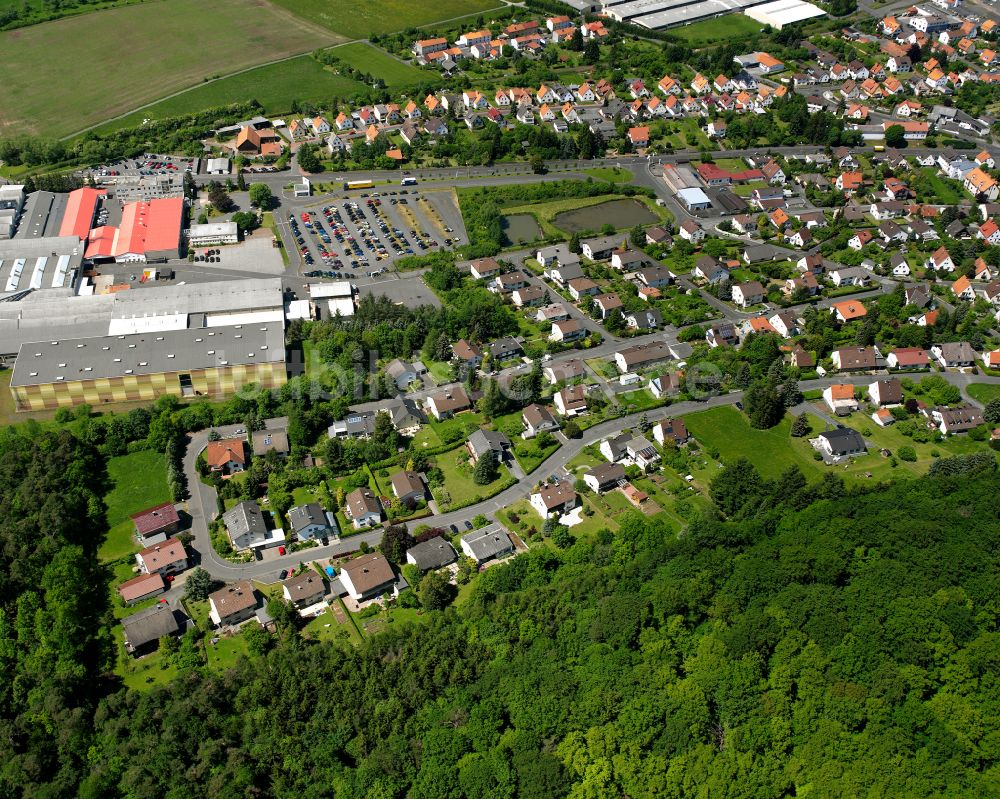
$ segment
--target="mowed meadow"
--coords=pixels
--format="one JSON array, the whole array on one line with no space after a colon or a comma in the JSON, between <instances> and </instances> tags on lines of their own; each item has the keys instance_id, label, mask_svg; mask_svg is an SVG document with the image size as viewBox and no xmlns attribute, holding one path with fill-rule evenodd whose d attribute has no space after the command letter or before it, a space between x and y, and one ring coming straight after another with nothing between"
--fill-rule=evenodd
<instances>
[{"instance_id":1,"label":"mowed meadow","mask_svg":"<svg viewBox=\"0 0 1000 799\"><path fill-rule=\"evenodd\" d=\"M0 137L27 134L62 137L197 84L213 76L230 74L245 68L343 41L342 37L261 0L213 0L212 4L191 0L161 0L149 3L99 11L0 34Z\"/></svg>"}]
</instances>

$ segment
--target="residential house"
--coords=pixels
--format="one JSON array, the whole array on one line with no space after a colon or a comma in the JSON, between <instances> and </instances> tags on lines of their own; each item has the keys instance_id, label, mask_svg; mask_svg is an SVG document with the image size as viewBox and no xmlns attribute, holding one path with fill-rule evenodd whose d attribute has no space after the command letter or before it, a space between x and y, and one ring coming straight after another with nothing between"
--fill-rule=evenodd
<instances>
[{"instance_id":1,"label":"residential house","mask_svg":"<svg viewBox=\"0 0 1000 799\"><path fill-rule=\"evenodd\" d=\"M615 363L621 373L630 372L671 358L672 354L667 343L655 341L650 343L631 346L615 353Z\"/></svg>"},{"instance_id":2,"label":"residential house","mask_svg":"<svg viewBox=\"0 0 1000 799\"><path fill-rule=\"evenodd\" d=\"M820 433L817 438L820 450L828 457L837 460L848 457L866 454L867 450L863 437L853 429L843 427Z\"/></svg>"},{"instance_id":3,"label":"residential house","mask_svg":"<svg viewBox=\"0 0 1000 799\"><path fill-rule=\"evenodd\" d=\"M952 435L969 431L983 424L984 420L981 412L976 408L968 406L952 408L939 407L931 411L930 416L931 424L936 427L943 435Z\"/></svg>"},{"instance_id":4,"label":"residential house","mask_svg":"<svg viewBox=\"0 0 1000 799\"><path fill-rule=\"evenodd\" d=\"M392 379L395 386L402 391L408 389L417 379L417 374L412 364L397 358L389 362L385 367L385 372L388 377Z\"/></svg>"},{"instance_id":5,"label":"residential house","mask_svg":"<svg viewBox=\"0 0 1000 799\"><path fill-rule=\"evenodd\" d=\"M575 319L564 319L552 322L552 328L549 337L550 341L562 343L569 343L583 339L587 334L587 330L582 323Z\"/></svg>"},{"instance_id":6,"label":"residential house","mask_svg":"<svg viewBox=\"0 0 1000 799\"><path fill-rule=\"evenodd\" d=\"M763 302L766 297L766 293L762 285L757 281L748 281L750 282L736 284L732 288L732 301L738 306L744 308Z\"/></svg>"},{"instance_id":7,"label":"residential house","mask_svg":"<svg viewBox=\"0 0 1000 799\"><path fill-rule=\"evenodd\" d=\"M410 547L406 552L406 560L408 564L415 566L423 572L438 569L453 563L457 558L457 553L449 541L441 536L436 536Z\"/></svg>"},{"instance_id":8,"label":"residential house","mask_svg":"<svg viewBox=\"0 0 1000 799\"><path fill-rule=\"evenodd\" d=\"M570 280L568 286L569 292L575 301L579 301L586 296L593 296L600 293L600 286L589 278L583 277Z\"/></svg>"},{"instance_id":9,"label":"residential house","mask_svg":"<svg viewBox=\"0 0 1000 799\"><path fill-rule=\"evenodd\" d=\"M712 348L723 346L736 346L739 342L739 336L736 328L734 324L730 322L723 322L714 324L707 330L705 335L706 341Z\"/></svg>"},{"instance_id":10,"label":"residential house","mask_svg":"<svg viewBox=\"0 0 1000 799\"><path fill-rule=\"evenodd\" d=\"M285 599L298 609L302 609L321 603L325 595L326 590L323 578L312 568L306 567L298 574L294 574L282 582L282 594Z\"/></svg>"},{"instance_id":11,"label":"residential house","mask_svg":"<svg viewBox=\"0 0 1000 799\"><path fill-rule=\"evenodd\" d=\"M629 441L626 445L626 452L632 463L644 470L648 469L660 459L660 455L654 446L645 438L641 436L637 436Z\"/></svg>"},{"instance_id":12,"label":"residential house","mask_svg":"<svg viewBox=\"0 0 1000 799\"><path fill-rule=\"evenodd\" d=\"M254 457L265 457L269 452L274 452L281 457L287 456L291 450L286 431L282 430L271 430L265 429L252 432L252 449Z\"/></svg>"},{"instance_id":13,"label":"residential house","mask_svg":"<svg viewBox=\"0 0 1000 799\"><path fill-rule=\"evenodd\" d=\"M831 311L836 317L839 322L846 323L867 315L867 310L861 302L853 300L847 300L831 304Z\"/></svg>"},{"instance_id":14,"label":"residential house","mask_svg":"<svg viewBox=\"0 0 1000 799\"><path fill-rule=\"evenodd\" d=\"M485 429L480 429L471 434L466 443L466 447L470 455L470 459L473 464L477 463L484 456L492 457L497 464L505 462L512 445L510 440L504 433Z\"/></svg>"},{"instance_id":15,"label":"residential house","mask_svg":"<svg viewBox=\"0 0 1000 799\"><path fill-rule=\"evenodd\" d=\"M137 541L141 544L149 544L164 540L180 531L180 518L172 502L163 504L149 508L131 516L134 527L134 534Z\"/></svg>"},{"instance_id":16,"label":"residential house","mask_svg":"<svg viewBox=\"0 0 1000 799\"><path fill-rule=\"evenodd\" d=\"M324 508L317 502L313 502L291 507L287 514L289 523L298 540L302 542L324 538L336 530Z\"/></svg>"},{"instance_id":17,"label":"residential house","mask_svg":"<svg viewBox=\"0 0 1000 799\"><path fill-rule=\"evenodd\" d=\"M470 268L470 273L473 279L480 280L495 278L503 272L503 268L492 256L472 261Z\"/></svg>"},{"instance_id":18,"label":"residential house","mask_svg":"<svg viewBox=\"0 0 1000 799\"><path fill-rule=\"evenodd\" d=\"M597 493L605 493L617 487L625 481L625 475L624 466L619 463L598 464L583 474L583 480L590 489Z\"/></svg>"},{"instance_id":19,"label":"residential house","mask_svg":"<svg viewBox=\"0 0 1000 799\"><path fill-rule=\"evenodd\" d=\"M973 301L976 296L975 291L968 276L963 275L951 284L951 290L956 299L960 299L968 301Z\"/></svg>"},{"instance_id":20,"label":"residential house","mask_svg":"<svg viewBox=\"0 0 1000 799\"><path fill-rule=\"evenodd\" d=\"M459 385L432 394L427 400L427 406L430 413L439 421L449 418L460 412L469 410L472 404L463 386Z\"/></svg>"},{"instance_id":21,"label":"residential house","mask_svg":"<svg viewBox=\"0 0 1000 799\"><path fill-rule=\"evenodd\" d=\"M526 407L522 412L522 420L525 430L523 437L532 438L541 432L552 432L559 429L560 424L548 407L535 403Z\"/></svg>"},{"instance_id":22,"label":"residential house","mask_svg":"<svg viewBox=\"0 0 1000 799\"><path fill-rule=\"evenodd\" d=\"M666 446L668 441L672 441L675 445L680 446L684 444L690 440L690 436L683 419L674 419L673 418L660 420L653 428L653 435L655 440L662 446Z\"/></svg>"},{"instance_id":23,"label":"residential house","mask_svg":"<svg viewBox=\"0 0 1000 799\"><path fill-rule=\"evenodd\" d=\"M931 355L942 367L949 368L972 367L977 359L976 352L968 342L955 342L935 344L931 346Z\"/></svg>"},{"instance_id":24,"label":"residential house","mask_svg":"<svg viewBox=\"0 0 1000 799\"><path fill-rule=\"evenodd\" d=\"M269 530L257 501L241 501L221 516L233 547L237 552L277 545L284 541L284 537Z\"/></svg>"},{"instance_id":25,"label":"residential house","mask_svg":"<svg viewBox=\"0 0 1000 799\"><path fill-rule=\"evenodd\" d=\"M651 378L648 384L648 389L655 398L659 399L679 393L682 383L683 373L679 371L673 371Z\"/></svg>"},{"instance_id":26,"label":"residential house","mask_svg":"<svg viewBox=\"0 0 1000 799\"><path fill-rule=\"evenodd\" d=\"M161 574L157 572L144 573L132 578L116 587L119 595L126 606L131 606L164 593L167 589L168 585Z\"/></svg>"},{"instance_id":27,"label":"residential house","mask_svg":"<svg viewBox=\"0 0 1000 799\"><path fill-rule=\"evenodd\" d=\"M415 472L404 470L394 473L390 478L390 482L394 495L403 506L409 508L413 507L426 496L426 488L421 476Z\"/></svg>"},{"instance_id":28,"label":"residential house","mask_svg":"<svg viewBox=\"0 0 1000 799\"><path fill-rule=\"evenodd\" d=\"M679 226L679 236L693 244L699 244L705 237L705 233L701 226L692 220L686 220Z\"/></svg>"},{"instance_id":29,"label":"residential house","mask_svg":"<svg viewBox=\"0 0 1000 799\"><path fill-rule=\"evenodd\" d=\"M247 464L245 449L246 441L241 438L231 438L208 442L205 452L205 460L210 470L224 475L228 475L243 471Z\"/></svg>"},{"instance_id":30,"label":"residential house","mask_svg":"<svg viewBox=\"0 0 1000 799\"><path fill-rule=\"evenodd\" d=\"M655 309L646 309L625 314L625 319L626 327L630 329L644 332L658 329L662 326L663 322L661 313Z\"/></svg>"},{"instance_id":31,"label":"residential house","mask_svg":"<svg viewBox=\"0 0 1000 799\"><path fill-rule=\"evenodd\" d=\"M460 547L466 556L475 560L478 565L513 554L515 550L514 544L506 530L498 524L493 524L486 527L466 534L460 540Z\"/></svg>"},{"instance_id":32,"label":"residential house","mask_svg":"<svg viewBox=\"0 0 1000 799\"><path fill-rule=\"evenodd\" d=\"M889 378L875 381L868 386L867 391L872 403L878 406L894 406L902 404L903 400L903 395L901 383L897 378Z\"/></svg>"},{"instance_id":33,"label":"residential house","mask_svg":"<svg viewBox=\"0 0 1000 799\"><path fill-rule=\"evenodd\" d=\"M559 517L575 508L578 502L578 497L576 492L568 481L556 481L558 482L542 484L530 497L530 504L540 515L544 519L554 516Z\"/></svg>"},{"instance_id":34,"label":"residential house","mask_svg":"<svg viewBox=\"0 0 1000 799\"><path fill-rule=\"evenodd\" d=\"M221 627L235 626L251 618L255 615L260 600L253 585L249 580L242 580L226 586L209 595L210 618L216 626Z\"/></svg>"},{"instance_id":35,"label":"residential house","mask_svg":"<svg viewBox=\"0 0 1000 799\"><path fill-rule=\"evenodd\" d=\"M179 611L175 611L169 604L159 603L122 619L125 649L132 657L139 657L156 650L162 638L179 636L182 627L178 621Z\"/></svg>"},{"instance_id":36,"label":"residential house","mask_svg":"<svg viewBox=\"0 0 1000 799\"><path fill-rule=\"evenodd\" d=\"M553 398L555 407L559 414L565 417L573 417L587 411L587 391L585 385L572 385L565 387L555 394Z\"/></svg>"},{"instance_id":37,"label":"residential house","mask_svg":"<svg viewBox=\"0 0 1000 799\"><path fill-rule=\"evenodd\" d=\"M136 562L141 572L145 574L157 574L164 575L182 573L188 566L188 554L183 544L176 538L171 538L163 542L155 544L141 551L135 555Z\"/></svg>"},{"instance_id":38,"label":"residential house","mask_svg":"<svg viewBox=\"0 0 1000 799\"><path fill-rule=\"evenodd\" d=\"M379 499L370 488L362 487L354 490L345 497L343 510L346 518L351 521L355 529L360 529L374 527L382 522L382 506Z\"/></svg>"},{"instance_id":39,"label":"residential house","mask_svg":"<svg viewBox=\"0 0 1000 799\"><path fill-rule=\"evenodd\" d=\"M877 349L873 347L850 347L838 349L832 352L830 357L835 369L839 371L866 371L879 368L880 357Z\"/></svg>"},{"instance_id":40,"label":"residential house","mask_svg":"<svg viewBox=\"0 0 1000 799\"><path fill-rule=\"evenodd\" d=\"M927 259L925 267L929 269L932 268L939 272L951 272L955 270L955 265L947 249L942 245Z\"/></svg>"},{"instance_id":41,"label":"residential house","mask_svg":"<svg viewBox=\"0 0 1000 799\"><path fill-rule=\"evenodd\" d=\"M925 349L918 347L900 347L887 354L885 361L886 365L891 369L926 369L930 368L931 362L930 357Z\"/></svg>"},{"instance_id":42,"label":"residential house","mask_svg":"<svg viewBox=\"0 0 1000 799\"><path fill-rule=\"evenodd\" d=\"M364 602L385 595L395 593L396 577L388 560L381 553L367 553L349 561L341 567L339 578L349 597L357 602Z\"/></svg>"},{"instance_id":43,"label":"residential house","mask_svg":"<svg viewBox=\"0 0 1000 799\"><path fill-rule=\"evenodd\" d=\"M481 349L476 345L465 339L461 339L452 345L453 356L456 361L471 368L478 368L482 361L483 355Z\"/></svg>"},{"instance_id":44,"label":"residential house","mask_svg":"<svg viewBox=\"0 0 1000 799\"><path fill-rule=\"evenodd\" d=\"M508 336L492 341L489 346L492 359L495 362L509 359L523 354L523 350L521 342L518 339Z\"/></svg>"},{"instance_id":45,"label":"residential house","mask_svg":"<svg viewBox=\"0 0 1000 799\"><path fill-rule=\"evenodd\" d=\"M593 302L598 311L602 320L606 320L613 314L620 314L623 303L616 293L608 293L599 295L593 296Z\"/></svg>"}]
</instances>

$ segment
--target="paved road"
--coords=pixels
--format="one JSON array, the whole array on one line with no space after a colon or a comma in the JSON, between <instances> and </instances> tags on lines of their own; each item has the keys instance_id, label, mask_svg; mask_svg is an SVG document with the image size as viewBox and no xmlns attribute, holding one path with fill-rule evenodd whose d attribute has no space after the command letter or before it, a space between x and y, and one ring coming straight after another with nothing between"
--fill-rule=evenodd
<instances>
[{"instance_id":1,"label":"paved road","mask_svg":"<svg viewBox=\"0 0 1000 799\"><path fill-rule=\"evenodd\" d=\"M225 560L212 547L208 530L208 523L217 516L216 491L199 480L195 464L198 455L208 443L208 430L190 434L184 460L184 467L191 493L189 509L192 520L193 547L200 556L200 564L216 579L226 581L254 578L270 581L277 581L280 570L293 567L301 561L319 561L357 551L363 542L373 547L381 541L382 531L378 530L354 535L330 544L262 561L238 564ZM742 400L743 391L711 396L703 401L686 401L601 422L585 431L581 438L568 440L533 473L519 478L515 484L491 498L460 510L426 517L419 522L447 528L452 524L461 529L477 515L492 517L500 510L528 496L535 485L551 475L566 475L565 466L587 446L635 425L643 415L652 422L725 405L733 405ZM1000 378L951 372L940 373L946 380L959 387L967 398L967 386L974 382L1000 384ZM838 375L800 383L803 391L818 389L849 379L859 383L859 378ZM235 434L237 427L218 428L222 436ZM269 427L280 427L283 420L269 420Z\"/></svg>"}]
</instances>

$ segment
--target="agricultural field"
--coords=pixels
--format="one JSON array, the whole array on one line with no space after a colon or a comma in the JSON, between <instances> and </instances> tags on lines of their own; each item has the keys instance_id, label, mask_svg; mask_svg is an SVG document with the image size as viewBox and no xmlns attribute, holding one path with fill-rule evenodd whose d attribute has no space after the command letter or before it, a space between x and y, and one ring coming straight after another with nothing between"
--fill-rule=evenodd
<instances>
[{"instance_id":1,"label":"agricultural field","mask_svg":"<svg viewBox=\"0 0 1000 799\"><path fill-rule=\"evenodd\" d=\"M329 103L332 97L348 97L364 89L363 84L340 75L324 67L307 54L274 64L263 66L190 89L97 128L101 134L117 129L140 125L144 119L161 119L246 100L255 99L263 105L267 114L287 113L292 100L322 104Z\"/></svg>"},{"instance_id":2,"label":"agricultural field","mask_svg":"<svg viewBox=\"0 0 1000 799\"><path fill-rule=\"evenodd\" d=\"M276 4L304 19L327 28L350 39L363 39L372 34L396 32L409 28L447 20L464 15L472 15L503 6L495 0L437 0L433 3L404 0L370 0L364 3L332 3L327 0L275 0Z\"/></svg>"},{"instance_id":3,"label":"agricultural field","mask_svg":"<svg viewBox=\"0 0 1000 799\"><path fill-rule=\"evenodd\" d=\"M383 50L361 42L357 42L337 47L331 51L341 61L369 75L384 80L388 87L411 86L423 83L439 82L437 75L401 61Z\"/></svg>"},{"instance_id":4,"label":"agricultural field","mask_svg":"<svg viewBox=\"0 0 1000 799\"><path fill-rule=\"evenodd\" d=\"M0 34L0 72L7 77L0 83L0 135L24 133L64 136L220 74L228 73L337 42L339 37L273 6L248 0L220 0L207 6L194 0L163 0L153 3L123 7L78 16Z\"/></svg>"}]
</instances>

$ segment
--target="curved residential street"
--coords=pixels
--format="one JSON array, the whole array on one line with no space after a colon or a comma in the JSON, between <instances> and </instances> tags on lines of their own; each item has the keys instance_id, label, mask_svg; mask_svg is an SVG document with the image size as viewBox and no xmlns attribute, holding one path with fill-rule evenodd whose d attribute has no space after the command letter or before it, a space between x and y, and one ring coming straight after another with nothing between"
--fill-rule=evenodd
<instances>
[{"instance_id":1,"label":"curved residential street","mask_svg":"<svg viewBox=\"0 0 1000 799\"><path fill-rule=\"evenodd\" d=\"M194 550L200 555L200 563L215 579L226 581L255 578L268 582L276 581L281 569L290 569L302 560L319 561L357 551L363 542L375 547L382 538L382 529L352 535L329 545L268 559L241 564L226 560L215 551L210 540L208 525L217 515L216 490L200 481L195 465L198 456L208 443L208 429L190 435L184 459L184 469L191 494L189 505ZM580 438L567 440L533 472L492 498L456 511L424 517L418 523L446 527L453 524L461 528L479 514L493 518L498 511L526 497L537 482L551 475L565 475L564 466L587 446L636 424L642 416L653 422L725 405L734 405L742 399L743 391L711 396L703 401L685 401L605 421L585 430ZM1000 377L946 372L938 374L960 389L967 399L966 389L970 382L1000 384ZM852 378L843 375L799 382L803 391L818 389ZM216 428L223 437L234 434L238 426ZM282 420L270 420L275 427Z\"/></svg>"}]
</instances>

